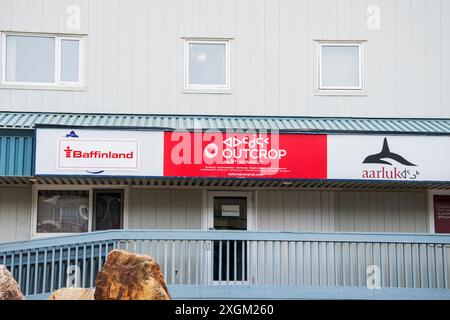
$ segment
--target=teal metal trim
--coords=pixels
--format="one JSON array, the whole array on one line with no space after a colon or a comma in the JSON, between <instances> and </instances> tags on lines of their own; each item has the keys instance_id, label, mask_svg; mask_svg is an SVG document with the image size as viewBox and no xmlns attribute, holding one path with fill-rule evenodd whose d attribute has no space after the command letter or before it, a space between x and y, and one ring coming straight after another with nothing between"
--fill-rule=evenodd
<instances>
[{"instance_id":1,"label":"teal metal trim","mask_svg":"<svg viewBox=\"0 0 450 320\"><path fill-rule=\"evenodd\" d=\"M0 176L8 176L12 177L17 176L31 176L32 172L33 148L33 131L29 130L25 131L11 130L0 130Z\"/></svg>"},{"instance_id":2,"label":"teal metal trim","mask_svg":"<svg viewBox=\"0 0 450 320\"><path fill-rule=\"evenodd\" d=\"M329 133L363 133L386 134L417 134L450 135L450 119L434 118L367 118L333 117L271 116L204 115L143 114L90 114L35 112L0 112L0 129L33 129L38 126L80 127L99 128L119 128L123 129L130 128L175 130L180 129L190 130L199 129L225 130L230 129L254 129L277 130L284 132Z\"/></svg>"}]
</instances>

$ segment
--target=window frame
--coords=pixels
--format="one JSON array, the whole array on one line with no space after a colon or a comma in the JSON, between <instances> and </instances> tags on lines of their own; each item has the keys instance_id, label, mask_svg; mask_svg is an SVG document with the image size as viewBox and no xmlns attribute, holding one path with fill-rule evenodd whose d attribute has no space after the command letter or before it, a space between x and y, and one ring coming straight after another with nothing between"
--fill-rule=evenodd
<instances>
[{"instance_id":1,"label":"window frame","mask_svg":"<svg viewBox=\"0 0 450 320\"><path fill-rule=\"evenodd\" d=\"M227 93L231 92L231 56L230 58L231 50L231 38L184 38L184 55L183 62L184 60L183 77L183 85L182 92L187 93ZM218 44L225 45L225 85L189 84L189 59L190 55L189 50L189 44Z\"/></svg>"},{"instance_id":2,"label":"window frame","mask_svg":"<svg viewBox=\"0 0 450 320\"><path fill-rule=\"evenodd\" d=\"M97 191L110 191L114 190L121 191L123 195L122 222L122 230L128 229L129 195L129 186L107 185L103 186L77 185L33 185L31 204L30 238L39 238L61 236L65 236L87 234L93 232L94 222L94 193ZM38 192L41 191L89 191L89 211L88 232L55 233L37 233L37 220L38 198Z\"/></svg>"},{"instance_id":3,"label":"window frame","mask_svg":"<svg viewBox=\"0 0 450 320\"><path fill-rule=\"evenodd\" d=\"M317 46L317 52L316 93L321 94L344 95L349 95L356 94L365 95L365 63L364 54L365 40L348 40L332 41L316 40ZM358 47L359 51L358 58L359 56L359 86L324 86L322 83L322 70L323 72L322 63L322 49L324 46L345 47Z\"/></svg>"},{"instance_id":4,"label":"window frame","mask_svg":"<svg viewBox=\"0 0 450 320\"><path fill-rule=\"evenodd\" d=\"M36 88L82 88L84 85L84 35L71 35L36 33L14 32L3 32L0 34L1 38L1 81L0 85L3 87L13 87ZM55 58L54 65L55 69L54 82L34 82L12 81L7 81L6 78L7 61L6 57L7 51L7 36L39 37L54 38L55 42ZM62 40L77 40L79 43L79 65L78 82L64 81L61 80L62 60L62 53L61 46Z\"/></svg>"}]
</instances>

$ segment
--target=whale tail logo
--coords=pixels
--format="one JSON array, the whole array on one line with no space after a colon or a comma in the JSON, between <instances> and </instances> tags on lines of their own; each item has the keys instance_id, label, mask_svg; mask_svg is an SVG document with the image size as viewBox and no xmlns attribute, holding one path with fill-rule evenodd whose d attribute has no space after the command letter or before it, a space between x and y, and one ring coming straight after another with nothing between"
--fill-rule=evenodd
<instances>
[{"instance_id":1,"label":"whale tail logo","mask_svg":"<svg viewBox=\"0 0 450 320\"><path fill-rule=\"evenodd\" d=\"M407 160L402 156L398 154L394 153L390 151L388 143L387 138L384 138L383 145L381 152L379 153L367 156L364 160L363 163L372 164L383 164L392 165L392 163L391 163L384 159L390 159L395 161L406 166L417 166Z\"/></svg>"}]
</instances>

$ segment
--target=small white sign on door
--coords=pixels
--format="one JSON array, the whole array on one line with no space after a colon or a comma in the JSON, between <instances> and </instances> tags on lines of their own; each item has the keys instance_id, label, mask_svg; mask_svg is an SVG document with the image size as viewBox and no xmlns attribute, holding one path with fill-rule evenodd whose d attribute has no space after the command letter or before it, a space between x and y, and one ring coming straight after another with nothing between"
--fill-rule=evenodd
<instances>
[{"instance_id":1,"label":"small white sign on door","mask_svg":"<svg viewBox=\"0 0 450 320\"><path fill-rule=\"evenodd\" d=\"M239 217L240 215L240 206L238 205L222 205L221 208L221 212L222 216L227 217Z\"/></svg>"}]
</instances>

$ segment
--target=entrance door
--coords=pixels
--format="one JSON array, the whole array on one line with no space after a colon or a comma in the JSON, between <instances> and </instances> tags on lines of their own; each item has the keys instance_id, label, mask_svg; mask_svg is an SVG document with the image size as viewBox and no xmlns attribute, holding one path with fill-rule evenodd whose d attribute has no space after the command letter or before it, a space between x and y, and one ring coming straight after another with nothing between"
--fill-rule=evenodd
<instances>
[{"instance_id":1,"label":"entrance door","mask_svg":"<svg viewBox=\"0 0 450 320\"><path fill-rule=\"evenodd\" d=\"M114 229L123 229L123 194L122 190L94 190L94 213L93 226L92 230L96 231Z\"/></svg>"},{"instance_id":2,"label":"entrance door","mask_svg":"<svg viewBox=\"0 0 450 320\"><path fill-rule=\"evenodd\" d=\"M251 194L247 192L211 192L209 198L208 230L251 230ZM247 251L247 243L242 241L215 241L210 248L210 263L212 263L212 279L214 282L223 281L237 282L247 281L247 273L248 264Z\"/></svg>"}]
</instances>

